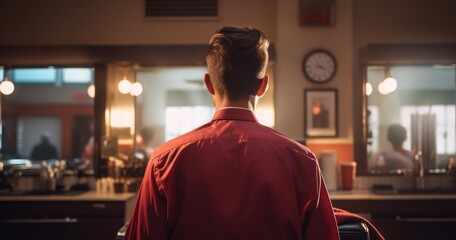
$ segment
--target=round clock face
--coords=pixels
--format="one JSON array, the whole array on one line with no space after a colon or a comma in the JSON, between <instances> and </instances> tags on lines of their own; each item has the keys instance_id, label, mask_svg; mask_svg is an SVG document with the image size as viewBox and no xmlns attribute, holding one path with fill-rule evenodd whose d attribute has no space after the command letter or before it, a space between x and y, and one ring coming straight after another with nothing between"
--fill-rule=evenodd
<instances>
[{"instance_id":1,"label":"round clock face","mask_svg":"<svg viewBox=\"0 0 456 240\"><path fill-rule=\"evenodd\" d=\"M325 50L319 50L315 50L309 53L305 58L302 65L302 69L305 76L310 80L317 83L323 83L328 81L332 79L336 73L337 67L336 61L333 55L329 52Z\"/></svg>"}]
</instances>

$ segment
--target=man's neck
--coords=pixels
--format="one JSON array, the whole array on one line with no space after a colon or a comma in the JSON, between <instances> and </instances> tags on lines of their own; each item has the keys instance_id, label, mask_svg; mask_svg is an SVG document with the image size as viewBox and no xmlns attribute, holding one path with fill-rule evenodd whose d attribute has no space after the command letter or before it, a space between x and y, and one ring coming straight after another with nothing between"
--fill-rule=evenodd
<instances>
[{"instance_id":1,"label":"man's neck","mask_svg":"<svg viewBox=\"0 0 456 240\"><path fill-rule=\"evenodd\" d=\"M223 108L227 108L231 107L238 108L243 108L248 109L253 111L255 107L250 101L244 101L246 100L240 101L233 101L224 100L220 101L216 101L215 103L215 106L216 110Z\"/></svg>"}]
</instances>

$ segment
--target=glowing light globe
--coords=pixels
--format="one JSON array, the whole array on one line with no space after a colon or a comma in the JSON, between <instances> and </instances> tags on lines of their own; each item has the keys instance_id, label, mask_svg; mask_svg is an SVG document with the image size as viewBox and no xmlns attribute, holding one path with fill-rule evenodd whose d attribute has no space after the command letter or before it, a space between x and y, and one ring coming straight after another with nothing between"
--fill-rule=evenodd
<instances>
[{"instance_id":1,"label":"glowing light globe","mask_svg":"<svg viewBox=\"0 0 456 240\"><path fill-rule=\"evenodd\" d=\"M14 92L15 87L13 83L6 78L5 79L5 80L0 83L0 92L4 94L5 95L9 95Z\"/></svg>"}]
</instances>

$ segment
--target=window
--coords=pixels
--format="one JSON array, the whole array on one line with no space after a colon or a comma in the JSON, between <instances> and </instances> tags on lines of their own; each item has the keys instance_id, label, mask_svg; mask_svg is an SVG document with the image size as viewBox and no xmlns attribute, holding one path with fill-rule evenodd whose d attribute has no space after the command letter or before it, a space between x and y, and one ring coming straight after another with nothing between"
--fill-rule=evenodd
<instances>
[{"instance_id":1,"label":"window","mask_svg":"<svg viewBox=\"0 0 456 240\"><path fill-rule=\"evenodd\" d=\"M12 69L10 73L10 80L11 80L17 83L32 84L41 84L45 83L58 84L85 84L90 83L93 79L93 68L59 68L49 67L47 68L20 68Z\"/></svg>"},{"instance_id":2,"label":"window","mask_svg":"<svg viewBox=\"0 0 456 240\"><path fill-rule=\"evenodd\" d=\"M26 68L22 69L16 69L12 70L11 80L17 83L52 83L56 81L56 76L57 72L55 68Z\"/></svg>"},{"instance_id":3,"label":"window","mask_svg":"<svg viewBox=\"0 0 456 240\"><path fill-rule=\"evenodd\" d=\"M379 145L378 141L372 141L372 139L379 139L379 108L376 106L372 105L368 106L368 127L369 125L368 134L368 143L367 145L368 149L368 153L377 152L379 149Z\"/></svg>"},{"instance_id":4,"label":"window","mask_svg":"<svg viewBox=\"0 0 456 240\"><path fill-rule=\"evenodd\" d=\"M93 77L93 69L87 68L66 68L62 69L63 74L62 78L64 83L88 83L92 81Z\"/></svg>"},{"instance_id":5,"label":"window","mask_svg":"<svg viewBox=\"0 0 456 240\"><path fill-rule=\"evenodd\" d=\"M166 112L165 137L165 141L168 141L174 138L192 130L210 121L215 111L215 107L205 106L170 106L166 108Z\"/></svg>"},{"instance_id":6,"label":"window","mask_svg":"<svg viewBox=\"0 0 456 240\"><path fill-rule=\"evenodd\" d=\"M456 149L455 144L456 144L455 121L455 105L429 105L425 106L403 106L400 113L401 117L401 124L406 128L408 132L411 132L411 118L412 114L425 114L430 113L436 115L436 148L438 155L447 155L456 153ZM404 147L411 149L411 140L412 139L408 138L404 143Z\"/></svg>"}]
</instances>

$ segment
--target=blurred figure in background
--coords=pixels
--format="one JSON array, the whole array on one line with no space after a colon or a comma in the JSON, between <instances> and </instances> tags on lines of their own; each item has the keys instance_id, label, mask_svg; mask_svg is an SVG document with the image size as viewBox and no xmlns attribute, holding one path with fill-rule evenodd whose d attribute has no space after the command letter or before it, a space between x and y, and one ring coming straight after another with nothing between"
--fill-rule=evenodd
<instances>
[{"instance_id":1,"label":"blurred figure in background","mask_svg":"<svg viewBox=\"0 0 456 240\"><path fill-rule=\"evenodd\" d=\"M40 138L40 142L34 146L32 151L31 154L31 159L34 160L41 160L58 159L58 155L56 147L50 142L51 133L48 131L44 131L41 136Z\"/></svg>"},{"instance_id":2,"label":"blurred figure in background","mask_svg":"<svg viewBox=\"0 0 456 240\"><path fill-rule=\"evenodd\" d=\"M376 159L376 168L379 170L385 170L385 171L402 169L409 170L413 170L413 163L414 155L411 151L407 150L403 147L403 144L407 138L407 134L406 130L402 125L398 124L394 124L389 126L387 134L387 140L392 144L392 149L381 152L379 156Z\"/></svg>"},{"instance_id":3,"label":"blurred figure in background","mask_svg":"<svg viewBox=\"0 0 456 240\"><path fill-rule=\"evenodd\" d=\"M147 161L148 161L154 150L152 144L154 137L154 133L153 129L149 127L146 127L141 130L141 138L139 146L139 150L144 154L144 160Z\"/></svg>"},{"instance_id":4,"label":"blurred figure in background","mask_svg":"<svg viewBox=\"0 0 456 240\"><path fill-rule=\"evenodd\" d=\"M93 135L94 131L94 127L93 122L90 127L91 135L89 139L84 147L83 152L81 157L83 161L83 165L89 168L93 168L94 147L94 137Z\"/></svg>"}]
</instances>

